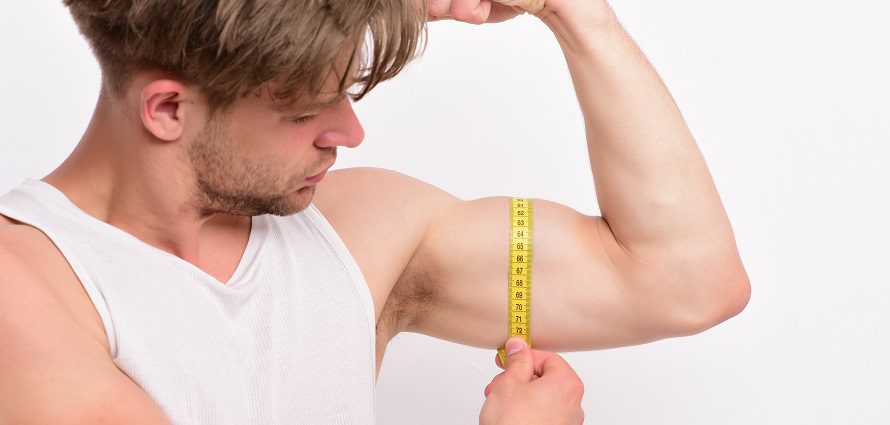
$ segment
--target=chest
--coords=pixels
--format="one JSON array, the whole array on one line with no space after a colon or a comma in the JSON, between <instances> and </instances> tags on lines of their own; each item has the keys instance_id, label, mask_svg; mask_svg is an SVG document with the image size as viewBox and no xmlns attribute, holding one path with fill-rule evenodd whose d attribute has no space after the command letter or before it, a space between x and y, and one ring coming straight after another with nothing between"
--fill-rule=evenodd
<instances>
[{"instance_id":1,"label":"chest","mask_svg":"<svg viewBox=\"0 0 890 425\"><path fill-rule=\"evenodd\" d=\"M379 220L371 224L359 217L334 213L333 209L324 210L320 205L320 210L346 246L367 283L373 302L374 319L376 324L376 364L379 371L386 345L399 329L394 319L404 315L407 297L396 297L399 293L406 294L405 290L398 291L399 279L416 246L416 232L407 232L394 220ZM43 241L35 241L34 248L38 256L47 259L45 269L46 277L71 311L77 322L108 349L110 348L103 323L94 305L64 258L48 239ZM231 238L223 239L214 244L216 249L204 256L207 260L202 266L203 277L215 279L220 286L229 279L238 266L247 242L247 235L233 234ZM331 311L338 311L338 306L331 306Z\"/></svg>"}]
</instances>

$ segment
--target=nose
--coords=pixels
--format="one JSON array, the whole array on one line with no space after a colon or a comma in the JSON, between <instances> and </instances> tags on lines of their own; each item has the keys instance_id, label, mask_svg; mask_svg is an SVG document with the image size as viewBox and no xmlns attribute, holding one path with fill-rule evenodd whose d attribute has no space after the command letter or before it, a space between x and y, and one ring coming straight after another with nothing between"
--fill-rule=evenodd
<instances>
[{"instance_id":1,"label":"nose","mask_svg":"<svg viewBox=\"0 0 890 425\"><path fill-rule=\"evenodd\" d=\"M360 145L365 136L363 128L358 119L353 109L351 99L347 97L331 108L331 113L330 117L331 127L326 131L319 135L315 143L320 148L342 146L354 148Z\"/></svg>"}]
</instances>

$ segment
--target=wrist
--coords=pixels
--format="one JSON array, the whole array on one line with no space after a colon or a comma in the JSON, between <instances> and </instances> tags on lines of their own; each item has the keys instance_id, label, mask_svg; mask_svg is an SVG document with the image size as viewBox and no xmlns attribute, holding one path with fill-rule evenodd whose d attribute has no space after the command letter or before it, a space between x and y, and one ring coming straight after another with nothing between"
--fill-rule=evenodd
<instances>
[{"instance_id":1,"label":"wrist","mask_svg":"<svg viewBox=\"0 0 890 425\"><path fill-rule=\"evenodd\" d=\"M550 28L565 51L579 53L589 50L588 48L592 43L602 39L608 32L620 27L614 12L606 0L547 0L543 9L534 15Z\"/></svg>"}]
</instances>

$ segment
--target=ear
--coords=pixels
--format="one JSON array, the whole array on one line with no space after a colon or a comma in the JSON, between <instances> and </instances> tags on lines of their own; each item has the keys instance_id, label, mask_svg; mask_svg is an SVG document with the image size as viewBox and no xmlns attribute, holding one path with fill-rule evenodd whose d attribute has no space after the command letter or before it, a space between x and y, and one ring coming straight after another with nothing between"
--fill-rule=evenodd
<instances>
[{"instance_id":1,"label":"ear","mask_svg":"<svg viewBox=\"0 0 890 425\"><path fill-rule=\"evenodd\" d=\"M183 135L187 117L192 115L190 110L193 102L189 97L193 90L180 82L169 79L157 79L144 86L140 94L140 116L145 129L158 139L165 141L174 141L180 139Z\"/></svg>"}]
</instances>

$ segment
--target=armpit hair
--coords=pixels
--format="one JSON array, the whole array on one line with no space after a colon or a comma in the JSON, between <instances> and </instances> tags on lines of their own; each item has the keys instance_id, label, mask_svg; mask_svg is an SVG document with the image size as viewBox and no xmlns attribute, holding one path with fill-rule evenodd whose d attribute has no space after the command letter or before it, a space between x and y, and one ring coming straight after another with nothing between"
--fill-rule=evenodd
<instances>
[{"instance_id":1,"label":"armpit hair","mask_svg":"<svg viewBox=\"0 0 890 425\"><path fill-rule=\"evenodd\" d=\"M399 333L405 331L423 320L438 304L440 299L429 272L419 271L424 269L413 257L389 294L376 326L378 358L381 358L389 341Z\"/></svg>"}]
</instances>

